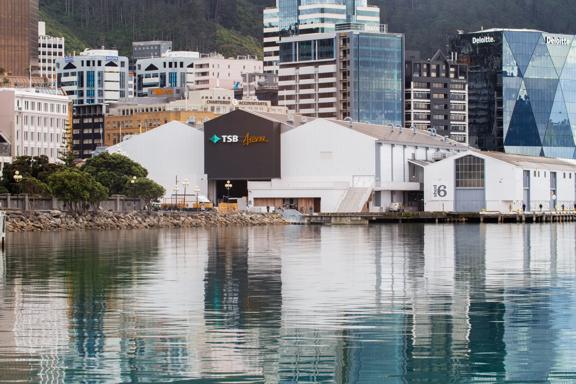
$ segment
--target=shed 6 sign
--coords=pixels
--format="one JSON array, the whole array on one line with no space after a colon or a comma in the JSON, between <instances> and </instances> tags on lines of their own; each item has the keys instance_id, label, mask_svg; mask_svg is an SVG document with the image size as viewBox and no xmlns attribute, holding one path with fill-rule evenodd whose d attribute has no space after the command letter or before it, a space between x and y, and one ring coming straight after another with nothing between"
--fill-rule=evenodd
<instances>
[{"instance_id":1,"label":"shed 6 sign","mask_svg":"<svg viewBox=\"0 0 576 384\"><path fill-rule=\"evenodd\" d=\"M445 198L447 195L447 189L446 185L433 185L433 196L436 198Z\"/></svg>"}]
</instances>

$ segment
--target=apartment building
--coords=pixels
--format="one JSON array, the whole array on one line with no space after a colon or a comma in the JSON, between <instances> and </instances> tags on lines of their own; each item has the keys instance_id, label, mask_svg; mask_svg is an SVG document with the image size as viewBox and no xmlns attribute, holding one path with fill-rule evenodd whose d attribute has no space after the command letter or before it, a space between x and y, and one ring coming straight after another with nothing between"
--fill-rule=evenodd
<instances>
[{"instance_id":1,"label":"apartment building","mask_svg":"<svg viewBox=\"0 0 576 384\"><path fill-rule=\"evenodd\" d=\"M328 0L324 1L312 0L277 0L275 8L264 9L263 18L264 27L263 34L264 60L264 72L278 73L280 58L280 44L284 38L297 35L318 33L335 32L337 24L348 23L355 23L376 26L380 25L380 8L375 6L369 6L367 0Z\"/></svg>"},{"instance_id":2,"label":"apartment building","mask_svg":"<svg viewBox=\"0 0 576 384\"><path fill-rule=\"evenodd\" d=\"M69 98L58 91L43 89L0 89L0 133L11 145L11 156L47 156L50 162L57 163L61 152L64 148L69 115Z\"/></svg>"},{"instance_id":3,"label":"apartment building","mask_svg":"<svg viewBox=\"0 0 576 384\"><path fill-rule=\"evenodd\" d=\"M86 50L77 56L60 58L56 60L57 86L65 91L72 98L74 105L108 104L129 96L129 85L128 58L119 55L117 50Z\"/></svg>"},{"instance_id":4,"label":"apartment building","mask_svg":"<svg viewBox=\"0 0 576 384\"><path fill-rule=\"evenodd\" d=\"M461 143L468 143L468 65L460 64L455 61L453 55L448 58L439 50L432 58L424 60L415 57L407 59L405 67L406 80L405 85L405 126L425 130L432 130L439 135L446 136Z\"/></svg>"},{"instance_id":5,"label":"apartment building","mask_svg":"<svg viewBox=\"0 0 576 384\"><path fill-rule=\"evenodd\" d=\"M103 145L104 139L104 121L106 106L105 104L87 104L83 105L73 105L73 111L72 134L72 152L76 159L84 159L92 157L95 150Z\"/></svg>"},{"instance_id":6,"label":"apartment building","mask_svg":"<svg viewBox=\"0 0 576 384\"><path fill-rule=\"evenodd\" d=\"M38 75L43 78L47 79L49 85L53 87L56 85L57 77L56 64L56 60L65 56L65 38L61 37L56 37L47 35L45 22L41 21L38 25L38 56L39 70Z\"/></svg>"}]
</instances>

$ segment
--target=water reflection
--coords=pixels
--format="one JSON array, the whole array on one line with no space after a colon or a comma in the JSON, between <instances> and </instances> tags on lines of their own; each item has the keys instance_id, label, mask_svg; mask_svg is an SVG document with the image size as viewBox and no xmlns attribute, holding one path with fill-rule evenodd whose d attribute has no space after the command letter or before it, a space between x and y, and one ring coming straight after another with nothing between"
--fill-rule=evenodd
<instances>
[{"instance_id":1,"label":"water reflection","mask_svg":"<svg viewBox=\"0 0 576 384\"><path fill-rule=\"evenodd\" d=\"M308 382L368 383L505 382L565 382L576 379L576 253L575 224L534 225L395 225L364 227L285 227L175 231L149 231L13 235L8 251L0 259L0 382L78 383L163 382L187 380L285 383Z\"/></svg>"}]
</instances>

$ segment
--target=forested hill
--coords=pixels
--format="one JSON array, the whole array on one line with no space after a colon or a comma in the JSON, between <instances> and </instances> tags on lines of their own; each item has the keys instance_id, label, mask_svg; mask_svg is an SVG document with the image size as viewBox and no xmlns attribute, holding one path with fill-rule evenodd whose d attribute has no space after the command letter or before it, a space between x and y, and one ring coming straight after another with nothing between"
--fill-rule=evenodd
<instances>
[{"instance_id":1,"label":"forested hill","mask_svg":"<svg viewBox=\"0 0 576 384\"><path fill-rule=\"evenodd\" d=\"M275 0L41 0L41 17L48 21L49 32L67 36L69 50L79 50L87 46L94 47L102 46L119 48L123 54L129 53L132 40L164 39L173 40L177 50L219 51L228 55L249 53L261 55L262 8L275 5ZM460 29L468 31L494 27L532 28L559 33L576 33L576 1L572 0L373 0L369 3L381 6L383 23L389 24L389 31L406 33L407 39L407 49L418 49L429 55L438 48L444 47L448 37Z\"/></svg>"}]
</instances>

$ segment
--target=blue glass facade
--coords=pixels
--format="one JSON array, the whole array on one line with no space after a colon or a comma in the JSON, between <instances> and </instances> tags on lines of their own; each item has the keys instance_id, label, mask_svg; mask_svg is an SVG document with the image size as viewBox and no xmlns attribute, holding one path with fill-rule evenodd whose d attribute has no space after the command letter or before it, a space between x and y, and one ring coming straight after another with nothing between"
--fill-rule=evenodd
<instances>
[{"instance_id":1,"label":"blue glass facade","mask_svg":"<svg viewBox=\"0 0 576 384\"><path fill-rule=\"evenodd\" d=\"M491 30L470 34L461 35L451 41L452 49L459 53L459 59L470 64L469 82L470 102L470 143L487 150L504 150L511 153L551 157L576 158L576 41L574 36L551 34L535 31L501 30Z\"/></svg>"},{"instance_id":2,"label":"blue glass facade","mask_svg":"<svg viewBox=\"0 0 576 384\"><path fill-rule=\"evenodd\" d=\"M404 116L403 100L404 100L403 84L404 80L404 49L403 36L390 34L362 33L350 33L350 47L351 65L350 74L351 84L350 117L356 121L378 124L387 124L402 125Z\"/></svg>"}]
</instances>

